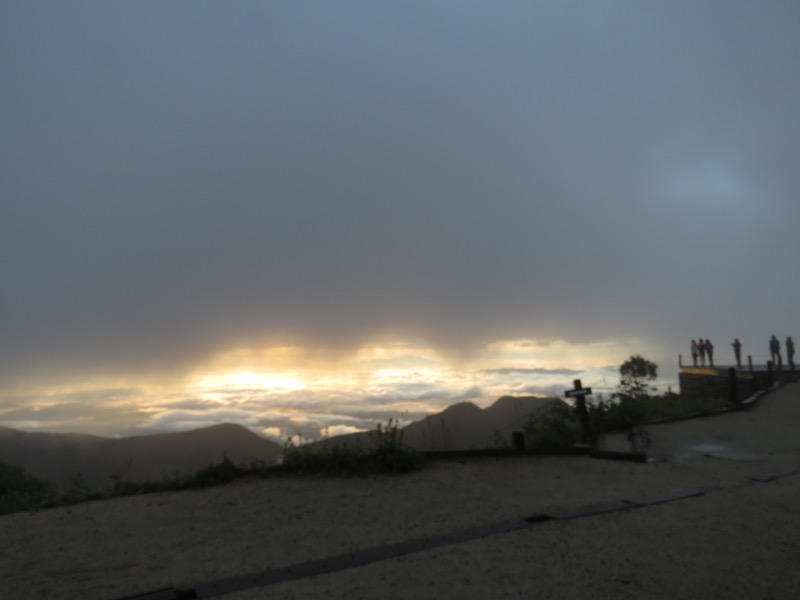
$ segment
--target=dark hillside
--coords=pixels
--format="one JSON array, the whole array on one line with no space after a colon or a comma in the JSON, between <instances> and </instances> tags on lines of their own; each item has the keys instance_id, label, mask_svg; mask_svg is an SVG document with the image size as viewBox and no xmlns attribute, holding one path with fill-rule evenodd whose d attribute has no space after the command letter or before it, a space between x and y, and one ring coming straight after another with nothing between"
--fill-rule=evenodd
<instances>
[{"instance_id":1,"label":"dark hillside","mask_svg":"<svg viewBox=\"0 0 800 600\"><path fill-rule=\"evenodd\" d=\"M251 458L273 463L282 455L282 446L262 437L239 425L223 424L185 432L156 434L116 439L77 434L29 433L0 426L0 459L9 464L22 467L35 476L59 483L66 482L79 473L90 487L100 487L112 483L112 476L118 475L125 480L157 480L177 472L186 474L220 461L225 455L236 464L247 463Z\"/></svg>"}]
</instances>

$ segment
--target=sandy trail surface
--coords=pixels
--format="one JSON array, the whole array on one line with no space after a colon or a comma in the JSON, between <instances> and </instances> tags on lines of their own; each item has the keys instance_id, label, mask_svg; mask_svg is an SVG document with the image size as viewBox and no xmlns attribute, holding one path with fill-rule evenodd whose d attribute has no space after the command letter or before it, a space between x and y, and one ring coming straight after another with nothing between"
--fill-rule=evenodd
<instances>
[{"instance_id":1,"label":"sandy trail surface","mask_svg":"<svg viewBox=\"0 0 800 600\"><path fill-rule=\"evenodd\" d=\"M679 489L714 486L719 489L699 496L653 506L567 520L547 520L516 531L398 557L355 568L221 596L230 600L265 598L703 598L800 598L800 473L758 483L749 476L784 475L800 468L800 384L791 384L763 397L755 407L743 412L647 427L654 462L638 463L573 456L436 460L420 472L400 477L350 478L273 477L247 480L207 490L139 496L0 517L0 598L7 600L42 598L105 600L172 585L183 590L211 580L263 570L568 507L654 495Z\"/></svg>"}]
</instances>

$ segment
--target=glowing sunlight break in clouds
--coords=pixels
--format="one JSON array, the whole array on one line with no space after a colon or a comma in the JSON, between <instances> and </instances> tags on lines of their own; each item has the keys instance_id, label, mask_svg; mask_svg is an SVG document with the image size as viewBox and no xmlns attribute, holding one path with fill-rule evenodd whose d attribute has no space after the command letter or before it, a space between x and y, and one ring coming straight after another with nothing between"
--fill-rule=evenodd
<instances>
[{"instance_id":1,"label":"glowing sunlight break in clouds","mask_svg":"<svg viewBox=\"0 0 800 600\"><path fill-rule=\"evenodd\" d=\"M559 342L543 344L533 340L519 339L490 343L466 364L453 365L430 348L406 343L365 346L345 357L323 359L312 349L283 347L267 348L236 348L217 355L172 385L107 388L91 386L33 392L25 398L28 406L4 417L7 425L24 429L87 432L109 435L124 435L192 429L222 422L233 422L280 441L297 434L309 439L369 429L392 418L404 424L439 411L456 402L469 401L483 407L506 394L558 396L578 377L599 391L610 390L617 384L617 367L633 349L646 354L655 350L635 340L578 345ZM662 369L662 385L670 383L667 369Z\"/></svg>"}]
</instances>

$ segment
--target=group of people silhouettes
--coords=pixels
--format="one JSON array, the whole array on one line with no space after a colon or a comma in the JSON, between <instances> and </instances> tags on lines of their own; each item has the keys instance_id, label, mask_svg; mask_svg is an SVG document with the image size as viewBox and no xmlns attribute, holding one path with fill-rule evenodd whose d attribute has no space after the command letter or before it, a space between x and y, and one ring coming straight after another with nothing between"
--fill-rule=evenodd
<instances>
[{"instance_id":1,"label":"group of people silhouettes","mask_svg":"<svg viewBox=\"0 0 800 600\"><path fill-rule=\"evenodd\" d=\"M693 340L691 342L691 352L694 366L698 366L698 358L701 367L706 365L706 358L708 358L709 366L714 367L713 358L714 347L709 339L698 339L697 341Z\"/></svg>"},{"instance_id":2,"label":"group of people silhouettes","mask_svg":"<svg viewBox=\"0 0 800 600\"><path fill-rule=\"evenodd\" d=\"M706 360L711 368L714 366L713 357L714 346L709 339L691 340L691 353L694 366L706 366ZM772 363L776 368L781 369L783 365L781 350L781 343L774 334L769 340L770 359ZM793 341L791 337L787 337L785 343L785 348L788 367L793 370L795 369L794 356L795 350ZM737 367L741 368L741 349L742 345L739 339L735 338L731 345L733 348Z\"/></svg>"},{"instance_id":3,"label":"group of people silhouettes","mask_svg":"<svg viewBox=\"0 0 800 600\"><path fill-rule=\"evenodd\" d=\"M782 368L782 364L781 346L780 342L774 334L770 339L769 345L771 361L778 369ZM785 346L788 366L793 370L795 369L794 356L795 350L793 341L791 337L786 337Z\"/></svg>"}]
</instances>

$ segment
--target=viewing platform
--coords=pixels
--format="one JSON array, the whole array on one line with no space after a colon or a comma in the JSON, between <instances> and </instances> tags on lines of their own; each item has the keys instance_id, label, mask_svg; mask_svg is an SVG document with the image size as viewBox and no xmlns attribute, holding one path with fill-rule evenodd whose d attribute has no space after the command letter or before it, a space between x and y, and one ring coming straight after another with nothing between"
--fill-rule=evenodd
<instances>
[{"instance_id":1,"label":"viewing platform","mask_svg":"<svg viewBox=\"0 0 800 600\"><path fill-rule=\"evenodd\" d=\"M790 369L785 366L775 368L769 360L766 364L754 364L749 356L747 365L738 366L734 365L724 365L704 366L684 365L679 354L679 379L680 393L687 396L702 397L730 397L735 394L742 399L772 386L776 380L787 375L796 373L793 365Z\"/></svg>"}]
</instances>

